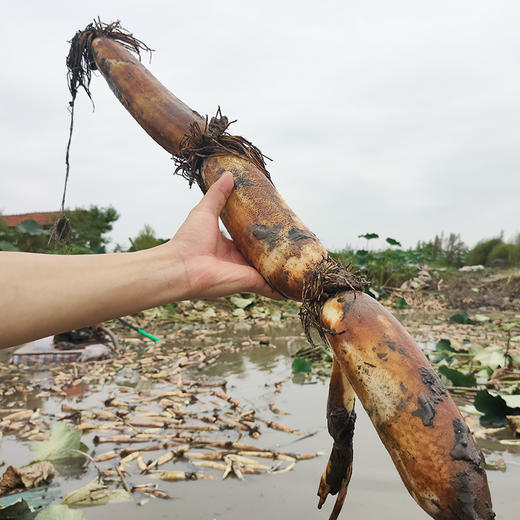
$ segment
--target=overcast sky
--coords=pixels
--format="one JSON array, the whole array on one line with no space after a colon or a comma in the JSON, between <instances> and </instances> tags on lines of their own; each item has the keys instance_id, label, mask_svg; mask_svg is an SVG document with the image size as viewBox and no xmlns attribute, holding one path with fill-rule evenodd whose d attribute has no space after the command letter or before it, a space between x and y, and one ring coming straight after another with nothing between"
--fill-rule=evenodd
<instances>
[{"instance_id":1,"label":"overcast sky","mask_svg":"<svg viewBox=\"0 0 520 520\"><path fill-rule=\"evenodd\" d=\"M230 118L239 120L230 130L251 140L275 161L268 166L275 184L288 203L329 249L364 245L356 236L369 231L396 238L408 247L441 233L459 232L468 245L504 231L506 239L520 232L520 3L516 1L282 1L130 1L3 1L0 22L2 68L0 94L2 99L0 177L0 209L4 214L58 210L64 177L64 155L69 123L65 63L69 39L96 16L107 22L117 20L156 51L148 68L178 97L202 114L213 114L219 104ZM67 207L114 206L121 215L112 234L113 243L127 244L147 222L161 238L172 235L201 195L196 187L189 191L185 181L172 175L174 166L168 154L150 139L113 96L99 74L91 81L96 112L83 94L78 97Z\"/></svg>"}]
</instances>

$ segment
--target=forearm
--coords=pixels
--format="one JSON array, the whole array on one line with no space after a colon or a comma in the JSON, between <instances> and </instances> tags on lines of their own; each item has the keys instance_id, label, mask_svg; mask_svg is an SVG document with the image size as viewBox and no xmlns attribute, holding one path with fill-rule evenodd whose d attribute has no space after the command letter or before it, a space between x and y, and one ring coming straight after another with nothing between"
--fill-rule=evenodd
<instances>
[{"instance_id":1,"label":"forearm","mask_svg":"<svg viewBox=\"0 0 520 520\"><path fill-rule=\"evenodd\" d=\"M97 255L76 255L66 256L0 252L0 344L1 348L129 314L174 300L184 298L186 285L182 268L176 261L174 247L159 247L152 250L128 253Z\"/></svg>"},{"instance_id":2,"label":"forearm","mask_svg":"<svg viewBox=\"0 0 520 520\"><path fill-rule=\"evenodd\" d=\"M258 272L250 266L231 241L223 237L218 228L218 218L233 187L233 177L229 172L223 174L220 180L214 183L201 201L191 212L172 240L154 248L140 252L99 255L77 255L69 256L0 252L0 348L14 345L114 318L173 301L201 298L213 298L241 291L252 291L273 298L281 297L272 290Z\"/></svg>"}]
</instances>

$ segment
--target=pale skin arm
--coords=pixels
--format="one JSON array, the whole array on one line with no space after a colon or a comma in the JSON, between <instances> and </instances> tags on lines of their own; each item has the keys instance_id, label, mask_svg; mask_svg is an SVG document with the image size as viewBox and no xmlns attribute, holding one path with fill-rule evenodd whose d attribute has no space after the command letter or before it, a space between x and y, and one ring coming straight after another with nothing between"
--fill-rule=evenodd
<instances>
[{"instance_id":1,"label":"pale skin arm","mask_svg":"<svg viewBox=\"0 0 520 520\"><path fill-rule=\"evenodd\" d=\"M275 298L279 298L255 269L249 265L230 240L224 237L219 230L218 218L233 188L233 176L226 172L208 191L202 200L190 213L185 222L169 242L151 249L132 253L69 256L5 252L0 252L0 348L6 347L96 323L174 301L217 297L238 292L249 291Z\"/></svg>"}]
</instances>

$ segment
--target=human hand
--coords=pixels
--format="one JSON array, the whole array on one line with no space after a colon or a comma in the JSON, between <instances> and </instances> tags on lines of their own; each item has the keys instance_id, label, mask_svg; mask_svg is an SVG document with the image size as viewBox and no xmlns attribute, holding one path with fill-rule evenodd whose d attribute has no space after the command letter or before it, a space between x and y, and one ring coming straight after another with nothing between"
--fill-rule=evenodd
<instances>
[{"instance_id":1,"label":"human hand","mask_svg":"<svg viewBox=\"0 0 520 520\"><path fill-rule=\"evenodd\" d=\"M184 281L187 293L186 298L211 298L244 291L257 293L272 298L281 299L281 296L270 287L256 269L249 264L230 239L224 237L219 228L218 218L233 188L234 182L231 172L225 172L218 181L212 185L198 205L194 207L171 241L164 245L175 249L179 264L175 266L184 270Z\"/></svg>"},{"instance_id":2,"label":"human hand","mask_svg":"<svg viewBox=\"0 0 520 520\"><path fill-rule=\"evenodd\" d=\"M233 188L233 176L228 172L210 188L202 200L192 211L172 240L157 247L135 252L92 255L55 255L9 252L0 252L0 312L3 318L0 322L0 348L14 345L121 316L174 301L197 298L212 298L242 291L250 291L274 298L282 297L272 290L258 272L246 262L231 240L225 238L219 230L218 218Z\"/></svg>"}]
</instances>

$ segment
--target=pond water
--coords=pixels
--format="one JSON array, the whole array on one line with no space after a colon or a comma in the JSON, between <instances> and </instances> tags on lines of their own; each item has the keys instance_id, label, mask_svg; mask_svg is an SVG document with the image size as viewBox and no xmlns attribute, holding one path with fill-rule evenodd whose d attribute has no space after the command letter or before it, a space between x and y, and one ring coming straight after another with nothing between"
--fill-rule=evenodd
<instances>
[{"instance_id":1,"label":"pond water","mask_svg":"<svg viewBox=\"0 0 520 520\"><path fill-rule=\"evenodd\" d=\"M323 378L305 378L297 374L283 383L281 392L274 399L277 408L290 414L279 417L279 421L310 434L301 438L294 435L263 428L257 445L280 451L303 453L326 452L323 456L297 463L293 470L279 475L245 475L245 481L229 478L221 481L217 472L209 470L217 479L170 483L161 482L159 486L171 496L171 500L151 499L141 506L136 505L145 495L134 494L135 502L101 506L83 509L87 519L103 520L112 518L139 519L191 519L195 520L287 518L328 519L335 497L329 497L321 512L317 508L317 486L331 447L331 440L326 429L325 411L329 381ZM356 407L358 415L354 440L354 468L348 494L340 518L429 519L407 492L366 414L358 403ZM254 406L259 415L273 399L273 385L291 375L291 360L286 339L291 330L277 328L263 331L272 338L270 345L221 356L216 364L202 373L227 380L227 392L243 404ZM490 471L488 475L497 519L510 520L519 518L520 450L489 442L484 446L492 459L502 457L507 465L506 472ZM3 439L2 458L8 464L19 466L31 460L31 454L25 444L10 436ZM60 495L80 487L97 476L90 464L86 471L70 468L70 477L59 476ZM87 396L78 402L80 407L96 406L114 386L110 385L103 392ZM130 485L152 481L150 477L130 476L128 480ZM61 406L61 401L50 399L41 404L48 410ZM251 442L246 436L242 442Z\"/></svg>"}]
</instances>

